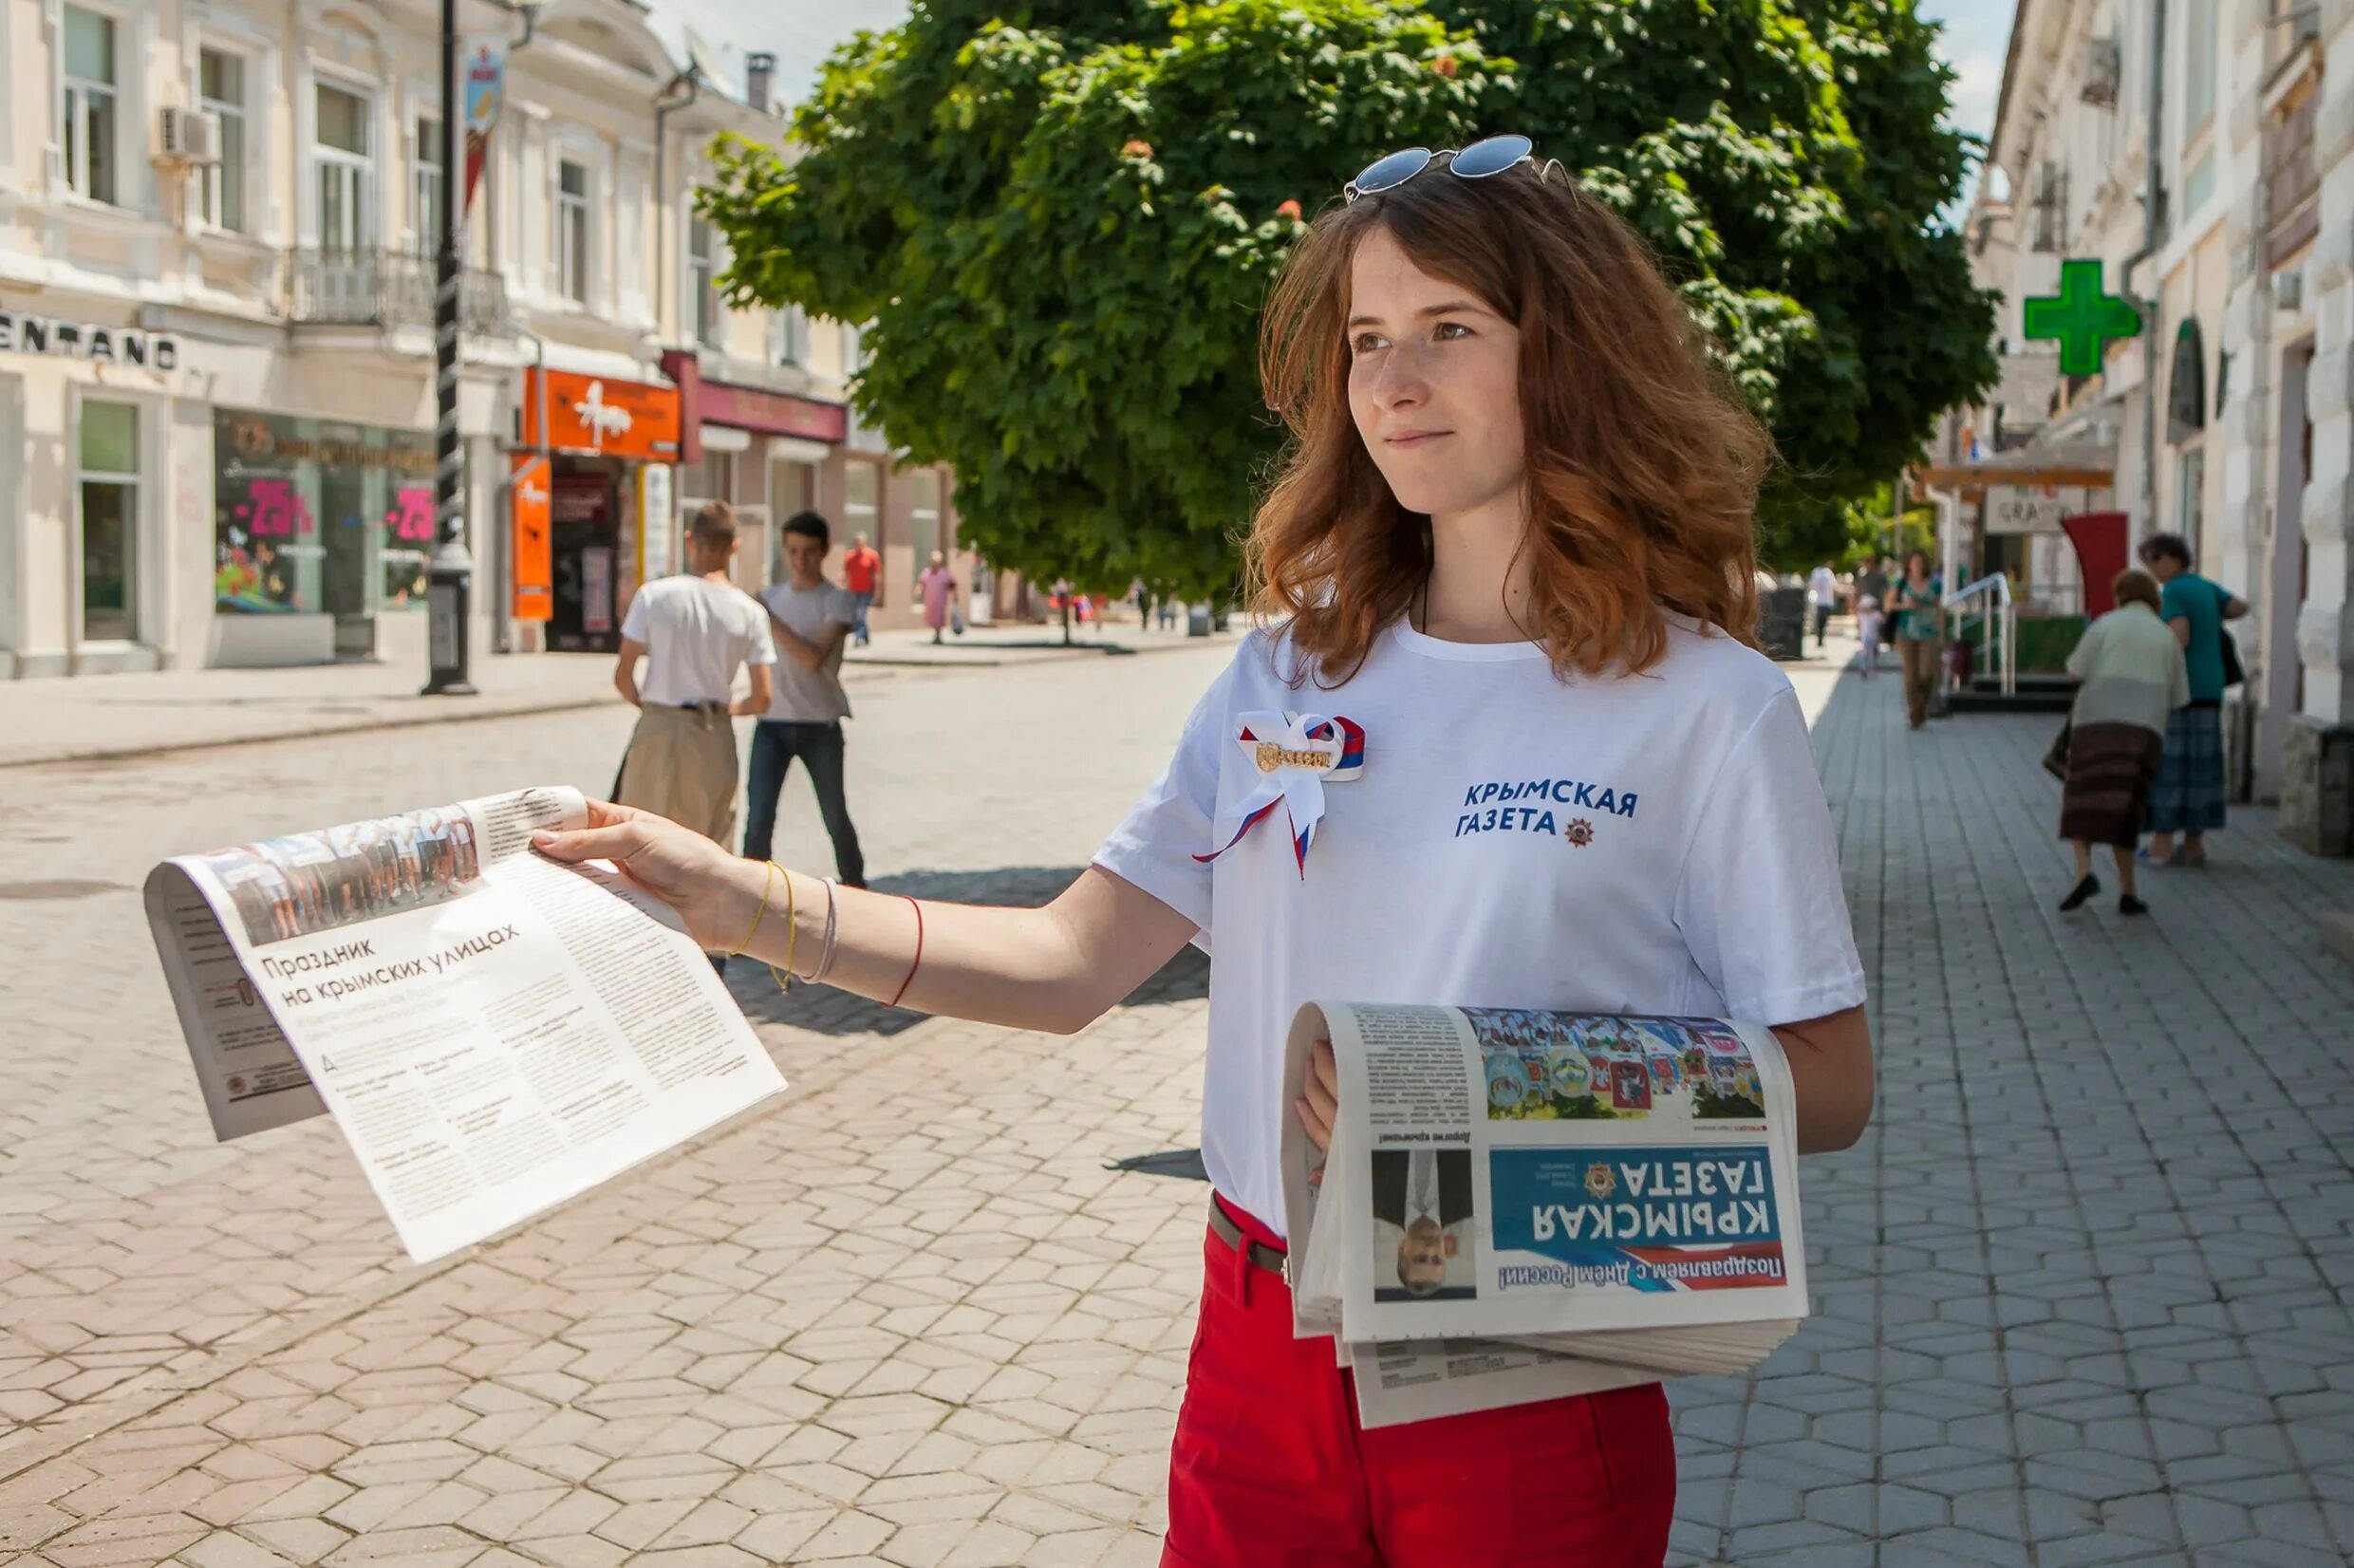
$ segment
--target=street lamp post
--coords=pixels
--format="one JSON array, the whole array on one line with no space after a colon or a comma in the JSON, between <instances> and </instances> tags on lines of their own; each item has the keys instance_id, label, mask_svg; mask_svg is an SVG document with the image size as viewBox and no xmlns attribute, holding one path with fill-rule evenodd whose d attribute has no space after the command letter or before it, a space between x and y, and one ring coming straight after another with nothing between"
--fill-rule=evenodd
<instances>
[{"instance_id":1,"label":"street lamp post","mask_svg":"<svg viewBox=\"0 0 2354 1568\"><path fill-rule=\"evenodd\" d=\"M442 0L440 156L444 188L437 258L436 331L436 505L437 547L428 569L429 679L422 695L476 695L470 680L469 635L472 563L466 541L462 448L458 426L458 366L461 276L459 240L464 183L460 162L458 0Z\"/></svg>"}]
</instances>

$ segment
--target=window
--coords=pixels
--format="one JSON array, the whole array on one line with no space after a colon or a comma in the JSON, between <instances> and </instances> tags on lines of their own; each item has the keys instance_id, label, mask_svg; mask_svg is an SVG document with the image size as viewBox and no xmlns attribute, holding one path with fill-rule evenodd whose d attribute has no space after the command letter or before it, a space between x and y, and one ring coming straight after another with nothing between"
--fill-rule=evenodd
<instances>
[{"instance_id":1,"label":"window","mask_svg":"<svg viewBox=\"0 0 2354 1568\"><path fill-rule=\"evenodd\" d=\"M682 506L690 507L710 500L733 501L736 454L704 447L702 457L697 463L682 465L680 470L680 493Z\"/></svg>"},{"instance_id":2,"label":"window","mask_svg":"<svg viewBox=\"0 0 2354 1568\"><path fill-rule=\"evenodd\" d=\"M873 462L852 460L844 465L844 492L842 537L846 542L863 534L879 552L885 547L879 524L879 469ZM878 605L884 601L885 575L879 572L876 579Z\"/></svg>"},{"instance_id":3,"label":"window","mask_svg":"<svg viewBox=\"0 0 2354 1568\"><path fill-rule=\"evenodd\" d=\"M200 51L199 107L216 117L220 126L219 161L203 168L200 196L205 221L219 229L243 233L247 231L246 196L246 61L242 56L207 47Z\"/></svg>"},{"instance_id":4,"label":"window","mask_svg":"<svg viewBox=\"0 0 2354 1568\"><path fill-rule=\"evenodd\" d=\"M2187 221L2202 210L2214 193L2215 154L2212 144L2193 166L2184 178L2181 220Z\"/></svg>"},{"instance_id":5,"label":"window","mask_svg":"<svg viewBox=\"0 0 2354 1568\"><path fill-rule=\"evenodd\" d=\"M2183 132L2186 140L2212 118L2214 109L2216 61L2216 0L2189 0L2185 35L2185 94L2183 111Z\"/></svg>"},{"instance_id":6,"label":"window","mask_svg":"<svg viewBox=\"0 0 2354 1568\"><path fill-rule=\"evenodd\" d=\"M134 634L134 575L139 484L138 408L127 404L85 401L80 407L79 456L79 511L83 641L129 641Z\"/></svg>"},{"instance_id":7,"label":"window","mask_svg":"<svg viewBox=\"0 0 2354 1568\"><path fill-rule=\"evenodd\" d=\"M2202 539L2205 455L2203 444L2180 453L2177 462L2177 532L2190 546L2194 560L2204 559Z\"/></svg>"},{"instance_id":8,"label":"window","mask_svg":"<svg viewBox=\"0 0 2354 1568\"><path fill-rule=\"evenodd\" d=\"M560 159L556 232L556 270L558 289L564 297L584 305L588 301L589 213L588 174L584 164Z\"/></svg>"},{"instance_id":9,"label":"window","mask_svg":"<svg viewBox=\"0 0 2354 1568\"><path fill-rule=\"evenodd\" d=\"M846 376L854 376L864 368L863 349L863 329L858 327L846 325L843 328L843 355Z\"/></svg>"},{"instance_id":10,"label":"window","mask_svg":"<svg viewBox=\"0 0 2354 1568\"><path fill-rule=\"evenodd\" d=\"M806 364L810 349L809 324L806 312L797 304L773 313L771 328L775 361L779 364L798 366Z\"/></svg>"},{"instance_id":11,"label":"window","mask_svg":"<svg viewBox=\"0 0 2354 1568\"><path fill-rule=\"evenodd\" d=\"M439 119L420 115L415 120L411 153L413 244L420 256L437 256L439 252L444 225L446 181L441 161L441 124Z\"/></svg>"},{"instance_id":12,"label":"window","mask_svg":"<svg viewBox=\"0 0 2354 1568\"><path fill-rule=\"evenodd\" d=\"M65 61L60 138L68 187L88 199L111 204L118 201L117 162L119 159L116 25L112 18L70 4L63 9Z\"/></svg>"},{"instance_id":13,"label":"window","mask_svg":"<svg viewBox=\"0 0 2354 1568\"><path fill-rule=\"evenodd\" d=\"M936 470L917 468L905 475L909 486L912 543L912 569L918 576L928 568L931 552L946 548L941 530L941 481Z\"/></svg>"},{"instance_id":14,"label":"window","mask_svg":"<svg viewBox=\"0 0 2354 1568\"><path fill-rule=\"evenodd\" d=\"M690 215L687 227L688 266L687 272L694 341L708 346L719 347L722 334L722 308L717 285L716 242L710 223L700 215Z\"/></svg>"},{"instance_id":15,"label":"window","mask_svg":"<svg viewBox=\"0 0 2354 1568\"><path fill-rule=\"evenodd\" d=\"M314 156L317 187L316 243L322 251L346 252L365 250L375 241L370 210L374 188L374 161L370 131L371 103L365 96L322 82L315 86Z\"/></svg>"}]
</instances>

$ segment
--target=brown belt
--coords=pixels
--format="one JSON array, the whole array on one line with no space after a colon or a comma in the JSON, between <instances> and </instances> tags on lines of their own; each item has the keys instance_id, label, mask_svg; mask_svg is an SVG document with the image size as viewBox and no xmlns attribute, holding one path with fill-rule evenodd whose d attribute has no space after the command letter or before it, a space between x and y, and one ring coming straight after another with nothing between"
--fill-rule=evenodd
<instances>
[{"instance_id":1,"label":"brown belt","mask_svg":"<svg viewBox=\"0 0 2354 1568\"><path fill-rule=\"evenodd\" d=\"M1209 1225L1213 1235L1225 1244L1244 1250L1251 1264L1280 1276L1284 1270L1285 1253L1248 1238L1213 1197L1211 1202Z\"/></svg>"}]
</instances>

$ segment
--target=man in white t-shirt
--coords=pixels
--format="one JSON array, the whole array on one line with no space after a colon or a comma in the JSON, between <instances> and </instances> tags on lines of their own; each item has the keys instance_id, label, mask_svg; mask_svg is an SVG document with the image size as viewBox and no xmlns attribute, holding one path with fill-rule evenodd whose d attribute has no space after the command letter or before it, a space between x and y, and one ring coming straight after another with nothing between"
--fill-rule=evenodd
<instances>
[{"instance_id":1,"label":"man in white t-shirt","mask_svg":"<svg viewBox=\"0 0 2354 1568\"><path fill-rule=\"evenodd\" d=\"M732 716L764 713L770 701L775 652L764 609L728 579L738 542L734 514L724 503L711 502L697 513L689 533L690 573L658 579L640 588L625 617L614 684L641 711L616 789L617 801L657 812L724 845L732 836L738 761ZM740 701L732 697L737 670L749 668L751 695ZM643 685L636 675L640 659L648 661Z\"/></svg>"},{"instance_id":2,"label":"man in white t-shirt","mask_svg":"<svg viewBox=\"0 0 2354 1568\"><path fill-rule=\"evenodd\" d=\"M779 794L792 763L797 756L807 767L834 852L839 881L850 887L865 887L863 857L845 800L845 740L842 723L851 711L839 677L846 644L862 611L854 595L824 578L821 569L830 547L830 525L819 513L804 511L781 524L780 543L789 576L759 594L779 653L774 695L753 736L749 771L744 856L757 861L770 859Z\"/></svg>"},{"instance_id":3,"label":"man in white t-shirt","mask_svg":"<svg viewBox=\"0 0 2354 1568\"><path fill-rule=\"evenodd\" d=\"M1809 576L1806 590L1806 599L1812 612L1814 628L1819 650L1824 645L1828 620L1836 605L1838 593L1837 579L1829 563L1818 564Z\"/></svg>"}]
</instances>

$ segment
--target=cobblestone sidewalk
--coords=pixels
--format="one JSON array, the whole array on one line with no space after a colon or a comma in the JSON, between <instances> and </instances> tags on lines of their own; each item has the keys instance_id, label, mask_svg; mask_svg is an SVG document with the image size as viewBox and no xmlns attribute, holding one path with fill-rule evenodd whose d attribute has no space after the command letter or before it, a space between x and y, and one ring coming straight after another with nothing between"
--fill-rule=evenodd
<instances>
[{"instance_id":1,"label":"cobblestone sidewalk","mask_svg":"<svg viewBox=\"0 0 2354 1568\"><path fill-rule=\"evenodd\" d=\"M1146 1563L1155 1560L1163 1465L1190 1326L1202 1187L1105 1165L1196 1141L1202 969L1184 961L1089 1033L1064 1040L902 1019L828 993L739 990L794 1081L791 1099L437 1270L406 1270L330 1130L314 1123L256 1155L212 1158L176 1183L125 1167L137 1202L73 1197L0 1250L0 1559L35 1563L334 1564ZM1894 681L1840 681L1816 729L1875 999L1883 1088L1874 1131L1805 1170L1817 1316L1753 1378L1689 1381L1674 1388L1683 1480L1672 1560L1681 1564L2330 1564L2354 1546L2354 1324L2348 1321L2353 972L2321 951L2313 915L2354 900L2354 867L2303 859L2241 812L2208 871L2149 874L2150 919L2052 912L2071 876L2050 834L2057 791L2035 767L2051 720L1966 718L1906 734ZM1071 861L1039 817L1037 870L962 871L947 825L920 892L1040 897ZM1157 741L1109 737L1108 774ZM1007 685L1018 705L1059 688Z\"/></svg>"}]
</instances>

